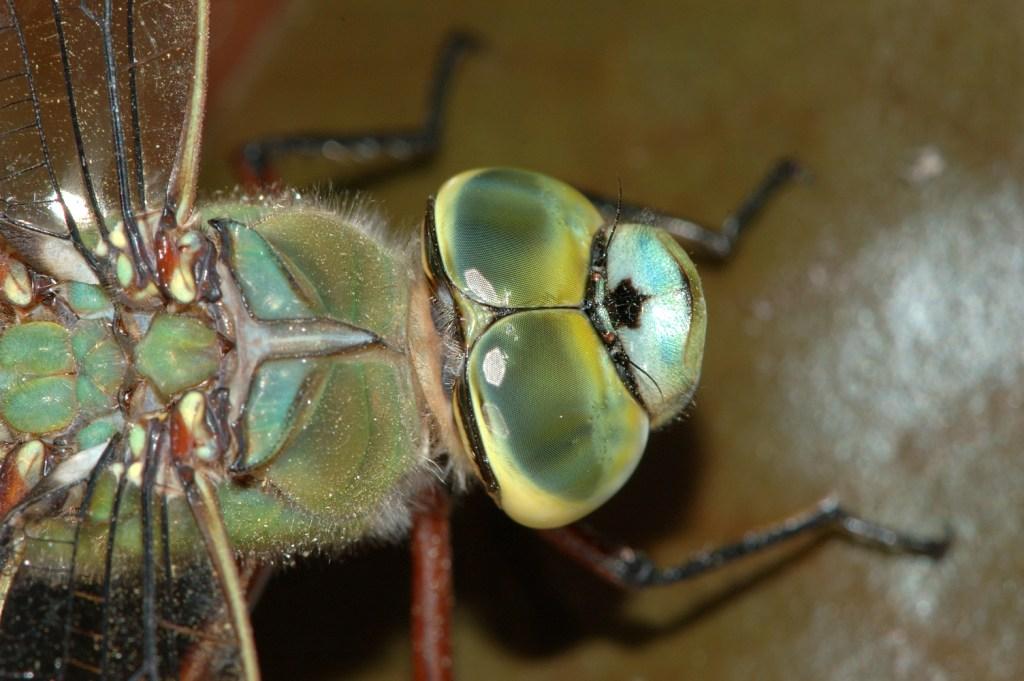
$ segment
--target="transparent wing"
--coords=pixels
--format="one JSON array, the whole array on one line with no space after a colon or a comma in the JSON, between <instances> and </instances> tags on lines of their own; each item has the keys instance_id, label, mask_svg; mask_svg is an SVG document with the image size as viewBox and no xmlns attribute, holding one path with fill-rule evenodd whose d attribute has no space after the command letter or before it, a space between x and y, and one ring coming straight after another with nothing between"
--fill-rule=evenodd
<instances>
[{"instance_id":1,"label":"transparent wing","mask_svg":"<svg viewBox=\"0 0 1024 681\"><path fill-rule=\"evenodd\" d=\"M223 534L200 523L210 523L208 512L216 513L216 501L206 492L190 490L198 484L207 484L198 472L183 485L180 472L154 449L146 453L142 468L131 463L127 449L112 442L84 481L44 494L9 517L0 540L0 596L4 596L0 621L0 679L254 678L255 664L237 634L238 601L244 601L244 582L239 579ZM228 576L217 552L231 561ZM70 508L68 513L52 513L55 508Z\"/></svg>"},{"instance_id":2,"label":"transparent wing","mask_svg":"<svg viewBox=\"0 0 1024 681\"><path fill-rule=\"evenodd\" d=\"M158 228L172 228L187 221L193 206L205 82L206 0L151 0L1 0L0 13L0 236L35 268L56 278L116 284L121 266L121 287L144 289L158 268L155 241ZM123 253L133 267L131 283L125 281Z\"/></svg>"},{"instance_id":3,"label":"transparent wing","mask_svg":"<svg viewBox=\"0 0 1024 681\"><path fill-rule=\"evenodd\" d=\"M166 285L160 278L170 233L189 224L193 205L204 90L207 13L206 0L0 0L0 249L14 251L37 272L60 281L97 282L122 291L121 302L144 301ZM255 677L256 667L245 607L244 588L222 523L212 474L192 468L189 449L169 445L173 440L160 417L148 422L144 447L128 447L128 438L115 438L106 447L69 454L59 444L45 445L45 462L25 468L14 443L2 443L0 488L0 678L104 678Z\"/></svg>"}]
</instances>

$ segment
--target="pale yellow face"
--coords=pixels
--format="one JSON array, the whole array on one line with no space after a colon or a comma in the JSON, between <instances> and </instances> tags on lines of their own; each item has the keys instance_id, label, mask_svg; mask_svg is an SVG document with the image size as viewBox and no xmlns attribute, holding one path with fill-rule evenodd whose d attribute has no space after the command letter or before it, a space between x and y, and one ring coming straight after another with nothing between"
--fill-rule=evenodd
<instances>
[{"instance_id":1,"label":"pale yellow face","mask_svg":"<svg viewBox=\"0 0 1024 681\"><path fill-rule=\"evenodd\" d=\"M530 527L549 528L570 524L599 507L625 483L640 460L652 425L668 420L686 405L697 383L704 337L704 305L699 280L686 254L665 234L640 225L617 225L613 230L589 201L573 188L543 175L512 169L485 169L460 174L441 187L425 243L431 279L448 288L461 321L467 356L453 399L461 435L492 495L511 518Z\"/></svg>"}]
</instances>

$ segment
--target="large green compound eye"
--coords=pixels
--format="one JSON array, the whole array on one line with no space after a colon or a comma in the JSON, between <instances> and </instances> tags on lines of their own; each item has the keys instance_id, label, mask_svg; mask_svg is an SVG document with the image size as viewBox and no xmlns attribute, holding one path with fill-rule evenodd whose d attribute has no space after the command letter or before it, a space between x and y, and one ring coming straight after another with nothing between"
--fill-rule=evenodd
<instances>
[{"instance_id":1,"label":"large green compound eye","mask_svg":"<svg viewBox=\"0 0 1024 681\"><path fill-rule=\"evenodd\" d=\"M646 444L649 428L647 415L623 385L608 354L587 318L581 312L566 310L541 310L516 313L495 322L478 340L468 358L465 387L469 392L472 414L458 414L465 432L468 418L473 419L488 466L499 486L498 501L505 512L516 521L529 527L548 528L567 525L597 508L621 487L637 465Z\"/></svg>"},{"instance_id":2,"label":"large green compound eye","mask_svg":"<svg viewBox=\"0 0 1024 681\"><path fill-rule=\"evenodd\" d=\"M636 385L650 415L653 427L659 426L677 414L689 403L699 379L706 329L706 309L700 281L693 263L676 241L664 231L641 225L626 224L618 226L608 247L606 297L604 302L614 325L614 329L635 371Z\"/></svg>"},{"instance_id":3,"label":"large green compound eye","mask_svg":"<svg viewBox=\"0 0 1024 681\"><path fill-rule=\"evenodd\" d=\"M442 186L435 201L434 224L437 245L447 276L468 298L490 306L508 308L579 305L584 298L593 235L603 223L602 217L590 201L570 186L541 174L515 169L496 168L470 171L455 176Z\"/></svg>"}]
</instances>

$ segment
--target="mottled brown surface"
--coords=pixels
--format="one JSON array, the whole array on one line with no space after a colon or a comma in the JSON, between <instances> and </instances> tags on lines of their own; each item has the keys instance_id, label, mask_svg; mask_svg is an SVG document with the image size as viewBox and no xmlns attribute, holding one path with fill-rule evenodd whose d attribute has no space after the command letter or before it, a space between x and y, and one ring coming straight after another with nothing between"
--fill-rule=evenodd
<instances>
[{"instance_id":1,"label":"mottled brown surface","mask_svg":"<svg viewBox=\"0 0 1024 681\"><path fill-rule=\"evenodd\" d=\"M703 266L710 318L704 381L687 419L659 436L631 486L600 515L598 523L667 562L800 508L831 492L873 517L912 528L954 527L958 543L942 563L887 556L839 541L771 556L686 585L623 598L559 559L476 497L456 508L456 670L462 679L1019 679L1024 672L1024 549L1020 538L1024 498L1024 95L1024 6L1017 2L793 2L664 2L626 12L623 3L482 3L305 2L291 4L219 86L206 135L207 189L228 185L227 150L251 136L304 129L354 129L411 124L419 118L432 57L447 28L476 29L489 47L466 65L452 103L448 143L436 164L384 184L376 194L399 224L415 224L426 196L457 169L509 163L539 169L583 186L614 192L620 179L626 196L708 221L720 220L776 157L793 152L815 177L783 195L727 267ZM333 566L313 565L277 579L256 614L261 658L270 678L401 678L408 674L407 567L402 549L392 547ZM224 2L213 26L215 47L231 46L231 4Z\"/></svg>"}]
</instances>

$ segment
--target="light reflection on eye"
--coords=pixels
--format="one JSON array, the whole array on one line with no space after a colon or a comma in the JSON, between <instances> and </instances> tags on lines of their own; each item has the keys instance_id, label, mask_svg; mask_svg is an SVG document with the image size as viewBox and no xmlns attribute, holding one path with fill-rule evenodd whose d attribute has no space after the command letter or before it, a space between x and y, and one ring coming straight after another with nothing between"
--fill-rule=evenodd
<instances>
[{"instance_id":1,"label":"light reflection on eye","mask_svg":"<svg viewBox=\"0 0 1024 681\"><path fill-rule=\"evenodd\" d=\"M493 348L486 353L483 361L482 366L485 379L489 384L496 387L500 387L504 379L507 367L507 357L503 351L499 348Z\"/></svg>"},{"instance_id":2,"label":"light reflection on eye","mask_svg":"<svg viewBox=\"0 0 1024 681\"><path fill-rule=\"evenodd\" d=\"M468 290L481 301L490 304L500 304L496 290L491 282L476 268L470 268L464 272L464 276Z\"/></svg>"},{"instance_id":3,"label":"light reflection on eye","mask_svg":"<svg viewBox=\"0 0 1024 681\"><path fill-rule=\"evenodd\" d=\"M495 404L491 402L484 402L482 406L483 419L485 423L496 437L505 438L509 437L509 428L499 407Z\"/></svg>"}]
</instances>

